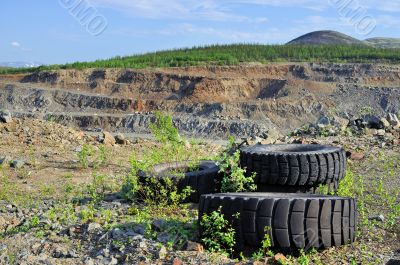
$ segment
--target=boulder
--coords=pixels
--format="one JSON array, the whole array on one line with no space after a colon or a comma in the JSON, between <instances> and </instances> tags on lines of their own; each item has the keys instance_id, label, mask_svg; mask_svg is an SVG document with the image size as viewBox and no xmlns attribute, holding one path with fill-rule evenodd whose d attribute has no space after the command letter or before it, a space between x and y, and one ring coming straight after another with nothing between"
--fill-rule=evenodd
<instances>
[{"instance_id":1,"label":"boulder","mask_svg":"<svg viewBox=\"0 0 400 265\"><path fill-rule=\"evenodd\" d=\"M113 138L112 134L106 131L104 131L103 134L103 143L106 145L111 146L115 145L116 142L114 136Z\"/></svg>"},{"instance_id":2,"label":"boulder","mask_svg":"<svg viewBox=\"0 0 400 265\"><path fill-rule=\"evenodd\" d=\"M161 247L157 254L158 259L161 259L162 260L166 258L168 253L168 252L165 246L161 246Z\"/></svg>"},{"instance_id":3,"label":"boulder","mask_svg":"<svg viewBox=\"0 0 400 265\"><path fill-rule=\"evenodd\" d=\"M0 156L0 165L2 165L6 163L9 159L7 156Z\"/></svg>"},{"instance_id":4,"label":"boulder","mask_svg":"<svg viewBox=\"0 0 400 265\"><path fill-rule=\"evenodd\" d=\"M190 251L203 252L204 251L204 247L200 243L189 241L187 241L185 245L185 249L186 251Z\"/></svg>"},{"instance_id":5,"label":"boulder","mask_svg":"<svg viewBox=\"0 0 400 265\"><path fill-rule=\"evenodd\" d=\"M375 129L365 128L364 130L364 134L370 136L372 136L377 135L378 131L379 130Z\"/></svg>"},{"instance_id":6,"label":"boulder","mask_svg":"<svg viewBox=\"0 0 400 265\"><path fill-rule=\"evenodd\" d=\"M376 117L378 116L367 114L369 115L364 115L362 118L363 124L366 128L375 129L384 129L384 125L379 117Z\"/></svg>"},{"instance_id":7,"label":"boulder","mask_svg":"<svg viewBox=\"0 0 400 265\"><path fill-rule=\"evenodd\" d=\"M345 131L349 125L350 121L348 119L336 116L334 118L334 123L336 127L338 127L341 131Z\"/></svg>"},{"instance_id":8,"label":"boulder","mask_svg":"<svg viewBox=\"0 0 400 265\"><path fill-rule=\"evenodd\" d=\"M381 130L377 130L376 135L379 136L385 136L385 132L386 133L384 129L379 129Z\"/></svg>"},{"instance_id":9,"label":"boulder","mask_svg":"<svg viewBox=\"0 0 400 265\"><path fill-rule=\"evenodd\" d=\"M324 116L322 117L321 117L317 120L316 125L319 127L324 127L331 124L330 119L328 117Z\"/></svg>"},{"instance_id":10,"label":"boulder","mask_svg":"<svg viewBox=\"0 0 400 265\"><path fill-rule=\"evenodd\" d=\"M173 261L172 265L183 265L184 264L182 260L178 258L175 258Z\"/></svg>"},{"instance_id":11,"label":"boulder","mask_svg":"<svg viewBox=\"0 0 400 265\"><path fill-rule=\"evenodd\" d=\"M392 113L389 113L387 119L391 126L392 125L394 127L398 127L400 126L400 122L396 114Z\"/></svg>"},{"instance_id":12,"label":"boulder","mask_svg":"<svg viewBox=\"0 0 400 265\"><path fill-rule=\"evenodd\" d=\"M0 110L0 121L4 123L10 123L12 122L12 118L11 113L7 110Z\"/></svg>"},{"instance_id":13,"label":"boulder","mask_svg":"<svg viewBox=\"0 0 400 265\"><path fill-rule=\"evenodd\" d=\"M22 168L25 164L25 162L24 161L20 159L16 159L16 160L11 161L10 165L12 168L16 168L17 169Z\"/></svg>"},{"instance_id":14,"label":"boulder","mask_svg":"<svg viewBox=\"0 0 400 265\"><path fill-rule=\"evenodd\" d=\"M127 144L127 140L125 138L123 134L117 134L115 137L115 142L118 144L123 145Z\"/></svg>"},{"instance_id":15,"label":"boulder","mask_svg":"<svg viewBox=\"0 0 400 265\"><path fill-rule=\"evenodd\" d=\"M348 156L349 154L350 159L355 160L363 160L365 156L363 153L353 152L354 151L350 152L349 152Z\"/></svg>"},{"instance_id":16,"label":"boulder","mask_svg":"<svg viewBox=\"0 0 400 265\"><path fill-rule=\"evenodd\" d=\"M391 125L389 121L385 118L382 118L380 119L384 127L385 128L389 128Z\"/></svg>"}]
</instances>

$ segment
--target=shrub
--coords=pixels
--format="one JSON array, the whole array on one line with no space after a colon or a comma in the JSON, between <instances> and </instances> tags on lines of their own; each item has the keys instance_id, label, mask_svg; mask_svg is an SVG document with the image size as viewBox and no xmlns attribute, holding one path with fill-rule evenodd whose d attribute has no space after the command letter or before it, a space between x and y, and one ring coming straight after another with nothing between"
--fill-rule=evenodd
<instances>
[{"instance_id":1,"label":"shrub","mask_svg":"<svg viewBox=\"0 0 400 265\"><path fill-rule=\"evenodd\" d=\"M93 148L89 145L85 144L86 145L83 145L81 150L78 153L78 158L80 163L83 168L88 168L89 166L89 157L93 155L94 153L94 152Z\"/></svg>"},{"instance_id":2,"label":"shrub","mask_svg":"<svg viewBox=\"0 0 400 265\"><path fill-rule=\"evenodd\" d=\"M257 252L253 253L253 259L260 260L266 256L274 256L274 254L270 249L272 246L271 239L268 232L269 232L271 228L269 227L265 227L264 229L265 233L264 238L262 242L262 246L261 247Z\"/></svg>"},{"instance_id":3,"label":"shrub","mask_svg":"<svg viewBox=\"0 0 400 265\"><path fill-rule=\"evenodd\" d=\"M170 143L171 144L178 144L182 143L182 140L177 128L173 125L172 117L167 115L165 116L160 113L161 112L156 112L155 115L156 119L155 122L151 123L150 126L151 131L156 140L164 144Z\"/></svg>"},{"instance_id":4,"label":"shrub","mask_svg":"<svg viewBox=\"0 0 400 265\"><path fill-rule=\"evenodd\" d=\"M142 200L147 204L164 205L169 205L176 206L183 201L193 192L191 188L187 187L181 191L179 191L177 185L171 179L167 177L160 179L150 177L141 184L136 192L138 198Z\"/></svg>"},{"instance_id":5,"label":"shrub","mask_svg":"<svg viewBox=\"0 0 400 265\"><path fill-rule=\"evenodd\" d=\"M202 241L206 248L211 252L216 252L224 254L228 256L232 256L234 252L235 240L235 232L231 225L224 217L221 212L221 208L217 211L214 211L208 215L207 214L203 215L200 223L202 227L203 231L202 236Z\"/></svg>"},{"instance_id":6,"label":"shrub","mask_svg":"<svg viewBox=\"0 0 400 265\"><path fill-rule=\"evenodd\" d=\"M155 120L150 126L152 133L161 146L147 150L143 155L142 159L138 160L137 156L133 154L130 159L131 167L131 173L125 179L122 189L122 193L124 198L131 201L138 199L149 204L176 205L186 199L192 191L189 187L180 192L175 182L169 178L148 178L139 182L138 173L140 171L148 172L152 166L159 163L185 160L189 160L194 155L193 152L188 151L177 129L173 124L171 116L165 116L157 111ZM196 169L197 162L193 161L190 165L190 169ZM170 172L179 175L184 175L180 172Z\"/></svg>"},{"instance_id":7,"label":"shrub","mask_svg":"<svg viewBox=\"0 0 400 265\"><path fill-rule=\"evenodd\" d=\"M234 138L230 137L228 146L226 150L221 154L219 162L220 169L220 173L223 173L223 177L221 183L221 192L240 192L253 191L257 188L254 183L254 179L255 173L247 177L245 176L246 170L240 167L240 162L239 164L240 156L240 151L238 150L235 151L236 148L234 142Z\"/></svg>"}]
</instances>

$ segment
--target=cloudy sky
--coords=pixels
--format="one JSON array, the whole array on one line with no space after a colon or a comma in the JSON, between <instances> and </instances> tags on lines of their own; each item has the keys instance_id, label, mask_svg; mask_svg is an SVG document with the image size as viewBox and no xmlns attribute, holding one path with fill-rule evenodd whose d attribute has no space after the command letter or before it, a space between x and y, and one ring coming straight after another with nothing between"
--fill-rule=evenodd
<instances>
[{"instance_id":1,"label":"cloudy sky","mask_svg":"<svg viewBox=\"0 0 400 265\"><path fill-rule=\"evenodd\" d=\"M46 0L37 1L25 0L3 0L0 10L0 61L37 61L48 64L108 58L118 55L128 55L158 50L213 44L238 43L254 43L273 44L284 43L298 36L311 31L328 29L340 31L360 39L379 36L388 37L400 37L400 1L386 0L224 0L197 1L193 0Z\"/></svg>"}]
</instances>

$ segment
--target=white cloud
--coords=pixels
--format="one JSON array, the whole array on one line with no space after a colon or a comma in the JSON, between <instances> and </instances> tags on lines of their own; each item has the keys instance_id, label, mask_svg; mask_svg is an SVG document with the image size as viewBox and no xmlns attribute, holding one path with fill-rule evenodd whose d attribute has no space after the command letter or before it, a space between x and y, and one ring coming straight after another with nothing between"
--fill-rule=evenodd
<instances>
[{"instance_id":1,"label":"white cloud","mask_svg":"<svg viewBox=\"0 0 400 265\"><path fill-rule=\"evenodd\" d=\"M181 36L193 34L197 36L206 36L211 37L211 39L215 41L230 42L236 42L259 43L269 43L273 44L278 43L285 41L287 36L286 33L281 31L276 28L271 28L261 31L253 32L236 30L232 30L220 29L212 27L201 27L188 23L178 24L170 25L169 27L159 31L156 33L166 36Z\"/></svg>"},{"instance_id":2,"label":"white cloud","mask_svg":"<svg viewBox=\"0 0 400 265\"><path fill-rule=\"evenodd\" d=\"M21 47L21 44L19 42L13 41L15 42L11 42L11 46L16 47Z\"/></svg>"},{"instance_id":3,"label":"white cloud","mask_svg":"<svg viewBox=\"0 0 400 265\"><path fill-rule=\"evenodd\" d=\"M377 16L376 19L378 25L384 28L388 28L397 27L400 25L400 18L396 16L387 15L383 15L381 16Z\"/></svg>"},{"instance_id":4,"label":"white cloud","mask_svg":"<svg viewBox=\"0 0 400 265\"><path fill-rule=\"evenodd\" d=\"M287 7L309 9L317 12L325 10L339 5L348 4L356 6L362 6L369 9L387 12L400 12L400 2L391 0L299 0L209 0L200 1L192 0L134 0L87 0L96 6L105 7L128 13L136 16L156 19L169 18L189 18L194 19L223 20L232 19L242 21L248 20L249 18L233 12L230 7L234 5L260 5L278 7Z\"/></svg>"},{"instance_id":5,"label":"white cloud","mask_svg":"<svg viewBox=\"0 0 400 265\"><path fill-rule=\"evenodd\" d=\"M16 41L14 41L10 43L12 47L13 47L19 50L26 52L33 51L31 50L33 49L22 46L19 42Z\"/></svg>"},{"instance_id":6,"label":"white cloud","mask_svg":"<svg viewBox=\"0 0 400 265\"><path fill-rule=\"evenodd\" d=\"M224 1L208 0L204 1L188 0L171 0L167 1L163 0L138 0L134 1L126 0L89 0L93 6L110 8L137 17L156 19L184 19L197 20L220 21L248 22L251 23L263 23L267 21L267 18L263 17L258 17L254 18L234 13Z\"/></svg>"}]
</instances>

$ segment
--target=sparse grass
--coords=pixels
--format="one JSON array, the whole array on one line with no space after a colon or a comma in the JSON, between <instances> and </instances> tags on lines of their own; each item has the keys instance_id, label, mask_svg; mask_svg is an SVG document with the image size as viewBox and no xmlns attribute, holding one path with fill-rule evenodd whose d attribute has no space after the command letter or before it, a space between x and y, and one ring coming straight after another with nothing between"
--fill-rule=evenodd
<instances>
[{"instance_id":1,"label":"sparse grass","mask_svg":"<svg viewBox=\"0 0 400 265\"><path fill-rule=\"evenodd\" d=\"M105 196L120 191L122 182L125 175L115 176L111 173L107 175L101 171L102 167L93 167L88 170L80 170L61 174L62 190L53 184L35 186L36 191L28 191L24 189L23 180L8 177L5 173L16 172L6 167L0 171L0 199L25 208L40 202L45 198L55 198L51 194L62 193L63 198L57 197L55 205L45 212L45 216L52 224L67 227L79 227L83 224L94 222L99 223L105 232L115 228L123 230L131 230L138 226L144 226L146 238L158 240L159 235L168 234L170 238L164 245L171 251L181 250L186 240L197 241L197 210L188 204L156 204L144 203L136 199L135 179L131 177L132 202L124 210L103 208ZM352 245L321 251L311 250L307 252L291 253L282 260L280 264L337 264L341 262L351 264L382 264L381 256L376 253L389 253L394 250L388 246L398 235L398 221L400 217L398 186L393 180L399 179L400 159L398 149L377 151L371 148L367 153L365 161L349 161L348 171L339 188L337 195L356 198L360 215L357 242ZM182 149L176 149L179 156L171 157L162 156L161 151L173 152L164 145L159 142L146 145L145 152L137 151L132 158L132 171L141 168L143 163L153 164L174 159L184 159L188 153L196 160L204 157L204 147L193 142L188 152ZM45 240L51 231L46 225L37 225L38 218L34 218L26 223L20 228L11 229L1 235L5 238L11 238L16 234L23 234L30 233L39 239ZM269 259L273 254L266 237L262 249L252 257L258 260ZM89 183L83 184L73 184L77 174L82 174L89 179ZM380 222L368 219L379 214L384 215L386 221ZM156 228L151 224L160 218L164 223L161 229ZM99 157L100 150L93 154L90 158ZM18 258L10 252L10 260ZM184 145L184 140L175 142ZM86 249L81 247L76 244L76 249ZM115 241L116 245L124 243ZM170 139L164 143L170 144ZM228 252L222 247L222 252ZM136 176L132 173L129 177ZM71 152L71 156L77 155ZM123 159L128 160L126 155Z\"/></svg>"}]
</instances>

